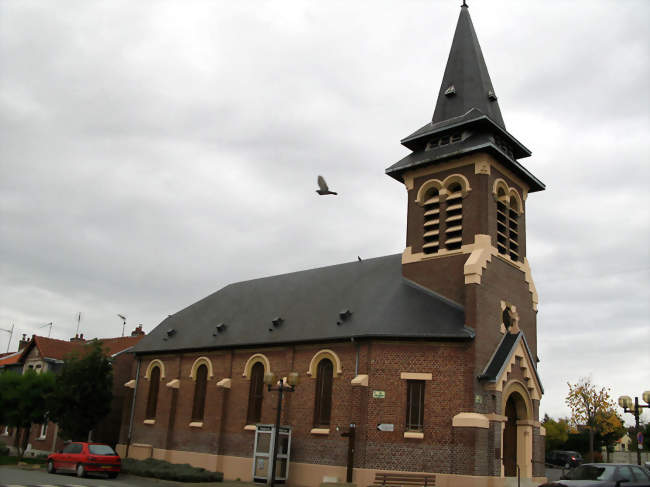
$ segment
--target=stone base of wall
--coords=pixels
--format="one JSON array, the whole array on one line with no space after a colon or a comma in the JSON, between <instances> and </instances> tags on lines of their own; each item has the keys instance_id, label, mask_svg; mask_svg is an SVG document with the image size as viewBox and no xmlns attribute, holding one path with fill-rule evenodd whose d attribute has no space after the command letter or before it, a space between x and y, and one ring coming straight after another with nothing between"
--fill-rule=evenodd
<instances>
[{"instance_id":1,"label":"stone base of wall","mask_svg":"<svg viewBox=\"0 0 650 487\"><path fill-rule=\"evenodd\" d=\"M151 457L173 463L186 463L209 470L223 472L225 480L233 480L252 481L252 458L209 454L185 451L157 449L149 445L134 443L129 448L129 458L142 459ZM319 487L324 477L337 478L340 482L344 482L346 478L346 467L291 462L289 479L286 485L290 487ZM443 474L431 472L436 475L436 487L509 487L517 485L517 478L512 478ZM365 487L373 483L376 472L385 472L390 470L355 468L353 474L353 482L359 487ZM531 479L521 479L521 487L537 486L547 481L545 477L536 477ZM124 457L126 453L126 445L118 444L116 448L119 455Z\"/></svg>"}]
</instances>

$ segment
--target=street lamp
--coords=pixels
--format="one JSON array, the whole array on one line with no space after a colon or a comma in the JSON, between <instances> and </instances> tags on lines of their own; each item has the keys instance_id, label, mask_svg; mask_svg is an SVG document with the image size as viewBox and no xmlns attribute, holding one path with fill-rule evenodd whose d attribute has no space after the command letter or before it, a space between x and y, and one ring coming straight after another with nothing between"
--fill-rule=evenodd
<instances>
[{"instance_id":1,"label":"street lamp","mask_svg":"<svg viewBox=\"0 0 650 487\"><path fill-rule=\"evenodd\" d=\"M278 391L278 401L274 435L273 442L273 451L270 475L267 480L267 485L272 487L274 486L276 467L280 422L281 420L281 413L283 392L286 390L288 392L293 392L300 379L298 372L291 372L286 378L277 379L276 375L270 372L264 374L264 382L267 386L269 392L274 391ZM277 383L277 388L272 386Z\"/></svg>"},{"instance_id":2,"label":"street lamp","mask_svg":"<svg viewBox=\"0 0 650 487\"><path fill-rule=\"evenodd\" d=\"M642 442L639 436L640 433L639 418L641 412L641 408L650 408L650 390L643 392L642 398L647 404L639 404L639 400L636 396L633 403L631 396L620 396L618 399L619 406L623 408L624 412L634 414L635 420L635 426L637 437L637 461L638 465L641 465L641 453L640 453Z\"/></svg>"}]
</instances>

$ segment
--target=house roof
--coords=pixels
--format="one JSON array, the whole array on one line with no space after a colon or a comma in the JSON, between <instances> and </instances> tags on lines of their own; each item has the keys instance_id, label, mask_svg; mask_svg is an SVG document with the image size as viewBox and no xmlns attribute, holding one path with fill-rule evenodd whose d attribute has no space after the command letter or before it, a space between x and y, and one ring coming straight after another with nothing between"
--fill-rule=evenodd
<instances>
[{"instance_id":1,"label":"house roof","mask_svg":"<svg viewBox=\"0 0 650 487\"><path fill-rule=\"evenodd\" d=\"M0 357L0 368L18 363L21 357L22 353L22 351L16 351L18 352L7 353Z\"/></svg>"},{"instance_id":2,"label":"house roof","mask_svg":"<svg viewBox=\"0 0 650 487\"><path fill-rule=\"evenodd\" d=\"M475 332L464 325L464 308L402 277L401 255L397 254L231 284L163 320L156 328L134 347L134 353L145 353L178 350L205 349L353 339L367 337L429 339L472 339Z\"/></svg>"},{"instance_id":3,"label":"house roof","mask_svg":"<svg viewBox=\"0 0 650 487\"><path fill-rule=\"evenodd\" d=\"M27 356L35 346L41 356L46 359L63 360L65 356L73 352L81 350L89 341L68 341L39 336L34 335L31 341L20 353L19 360ZM98 338L97 340L102 342L103 346L107 349L108 355L112 356L118 353L131 348L141 340L144 336L130 336L128 337L104 338Z\"/></svg>"}]
</instances>

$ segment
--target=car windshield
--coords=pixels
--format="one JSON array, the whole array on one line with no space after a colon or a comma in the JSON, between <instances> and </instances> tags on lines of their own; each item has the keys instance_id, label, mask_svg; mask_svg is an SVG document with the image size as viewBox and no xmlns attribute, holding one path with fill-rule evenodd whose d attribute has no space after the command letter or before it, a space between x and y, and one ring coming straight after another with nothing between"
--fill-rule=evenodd
<instances>
[{"instance_id":1,"label":"car windshield","mask_svg":"<svg viewBox=\"0 0 650 487\"><path fill-rule=\"evenodd\" d=\"M115 451L109 446L107 445L102 445L98 444L92 445L93 444L89 445L89 451L91 454L98 455L116 455Z\"/></svg>"},{"instance_id":2,"label":"car windshield","mask_svg":"<svg viewBox=\"0 0 650 487\"><path fill-rule=\"evenodd\" d=\"M611 480L615 471L615 466L593 465L582 465L572 470L565 475L568 480Z\"/></svg>"}]
</instances>

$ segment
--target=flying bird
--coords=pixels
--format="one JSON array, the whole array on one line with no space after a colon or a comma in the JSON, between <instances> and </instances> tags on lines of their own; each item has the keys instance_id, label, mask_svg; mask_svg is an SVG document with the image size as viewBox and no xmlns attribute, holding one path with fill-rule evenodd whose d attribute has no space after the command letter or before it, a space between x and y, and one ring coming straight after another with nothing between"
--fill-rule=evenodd
<instances>
[{"instance_id":1,"label":"flying bird","mask_svg":"<svg viewBox=\"0 0 650 487\"><path fill-rule=\"evenodd\" d=\"M336 195L339 193L331 191L330 191L326 182L323 177L319 175L317 179L317 181L319 188L319 189L315 191L320 195Z\"/></svg>"}]
</instances>

